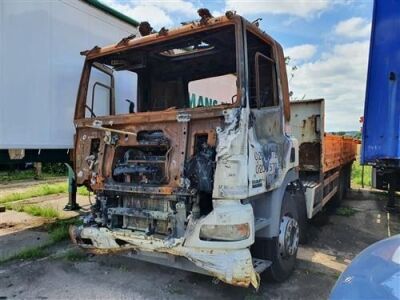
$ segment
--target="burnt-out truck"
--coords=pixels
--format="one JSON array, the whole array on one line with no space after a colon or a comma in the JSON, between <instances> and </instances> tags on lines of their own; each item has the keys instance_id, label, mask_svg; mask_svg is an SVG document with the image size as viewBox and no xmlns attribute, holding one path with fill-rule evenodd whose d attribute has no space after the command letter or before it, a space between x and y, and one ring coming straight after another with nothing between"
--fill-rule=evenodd
<instances>
[{"instance_id":1,"label":"burnt-out truck","mask_svg":"<svg viewBox=\"0 0 400 300\"><path fill-rule=\"evenodd\" d=\"M324 134L324 100L313 100L290 103L284 55L281 45L256 26L230 11L224 16L215 18L203 12L201 19L174 29L152 33L148 22L140 25L141 38L130 36L114 45L87 51L76 104L75 119L76 129L74 159L77 184L87 186L95 195L95 201L82 226L69 228L72 241L94 253L123 253L134 258L207 274L233 285L259 287L261 271L278 282L286 279L293 270L299 243L306 238L307 220L313 217L331 198L342 198L350 182L350 166L355 157L355 143L350 139ZM191 101L192 89L203 87L204 99ZM135 82L138 88L124 86L124 93L114 93L120 82Z\"/></svg>"}]
</instances>

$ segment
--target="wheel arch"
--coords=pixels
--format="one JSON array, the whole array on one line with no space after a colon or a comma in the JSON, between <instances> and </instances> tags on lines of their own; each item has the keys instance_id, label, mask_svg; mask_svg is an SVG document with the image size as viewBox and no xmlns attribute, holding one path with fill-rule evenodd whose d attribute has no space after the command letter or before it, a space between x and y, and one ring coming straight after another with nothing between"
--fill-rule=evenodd
<instances>
[{"instance_id":1,"label":"wheel arch","mask_svg":"<svg viewBox=\"0 0 400 300\"><path fill-rule=\"evenodd\" d=\"M256 232L255 236L258 238L270 238L277 237L279 234L280 214L285 192L290 183L297 181L299 179L298 172L294 169L290 169L285 176L280 187L272 191L268 192L258 195L255 199L251 200L253 207L255 217L264 218L269 220L269 225L262 229Z\"/></svg>"}]
</instances>

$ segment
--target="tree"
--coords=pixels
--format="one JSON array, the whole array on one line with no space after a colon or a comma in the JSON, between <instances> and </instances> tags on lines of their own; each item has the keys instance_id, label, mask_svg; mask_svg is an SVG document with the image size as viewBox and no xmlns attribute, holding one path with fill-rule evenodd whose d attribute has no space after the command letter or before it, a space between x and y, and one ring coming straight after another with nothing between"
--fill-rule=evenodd
<instances>
[{"instance_id":1,"label":"tree","mask_svg":"<svg viewBox=\"0 0 400 300\"><path fill-rule=\"evenodd\" d=\"M285 63L287 67L288 73L288 82L289 84L294 77L295 75L295 73L298 69L297 65L292 65L290 64L291 60L290 56L287 56L283 59L285 59ZM304 100L306 96L305 93L300 99L294 96L294 92L291 90L289 90L289 94L290 100L294 100L292 101L299 100Z\"/></svg>"}]
</instances>

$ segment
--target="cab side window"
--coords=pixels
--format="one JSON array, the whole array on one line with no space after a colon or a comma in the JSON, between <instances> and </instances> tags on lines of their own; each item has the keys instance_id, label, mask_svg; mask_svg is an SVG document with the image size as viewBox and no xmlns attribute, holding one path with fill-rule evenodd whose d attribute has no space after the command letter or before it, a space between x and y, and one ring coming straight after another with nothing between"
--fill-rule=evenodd
<instances>
[{"instance_id":1,"label":"cab side window","mask_svg":"<svg viewBox=\"0 0 400 300\"><path fill-rule=\"evenodd\" d=\"M137 83L138 77L136 73L128 70L114 70L111 66L98 63L93 63L90 73L86 103L86 109L85 118L92 118L113 115L133 113L137 111L136 105L137 99Z\"/></svg>"},{"instance_id":2,"label":"cab side window","mask_svg":"<svg viewBox=\"0 0 400 300\"><path fill-rule=\"evenodd\" d=\"M97 67L93 66L91 71L86 102L86 118L89 118L101 116L106 116L111 114L112 106L112 97L113 85L112 76L108 73L104 72L104 70Z\"/></svg>"},{"instance_id":3,"label":"cab side window","mask_svg":"<svg viewBox=\"0 0 400 300\"><path fill-rule=\"evenodd\" d=\"M256 81L256 97L257 107L272 107L278 105L276 90L275 64L273 60L257 52L255 61Z\"/></svg>"},{"instance_id":4,"label":"cab side window","mask_svg":"<svg viewBox=\"0 0 400 300\"><path fill-rule=\"evenodd\" d=\"M248 86L249 102L250 108L254 108L273 107L279 105L277 90L276 67L273 56L272 46L266 43L254 34L248 31L247 34L248 67L249 69L248 74L249 82Z\"/></svg>"}]
</instances>

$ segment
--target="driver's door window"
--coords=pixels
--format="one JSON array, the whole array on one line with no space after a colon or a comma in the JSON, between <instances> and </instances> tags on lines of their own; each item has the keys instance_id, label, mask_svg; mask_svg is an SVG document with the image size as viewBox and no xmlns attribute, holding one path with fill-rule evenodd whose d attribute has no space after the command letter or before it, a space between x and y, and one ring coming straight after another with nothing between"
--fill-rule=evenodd
<instances>
[{"instance_id":1,"label":"driver's door window","mask_svg":"<svg viewBox=\"0 0 400 300\"><path fill-rule=\"evenodd\" d=\"M113 84L112 75L107 73L100 69L92 66L88 88L86 103L86 111L85 118L91 118L101 116L106 116L111 114L112 106L112 100Z\"/></svg>"},{"instance_id":2,"label":"driver's door window","mask_svg":"<svg viewBox=\"0 0 400 300\"><path fill-rule=\"evenodd\" d=\"M256 92L256 103L258 108L267 107L273 107L278 105L278 101L276 87L277 87L275 65L274 61L270 58L258 52L255 56Z\"/></svg>"}]
</instances>

